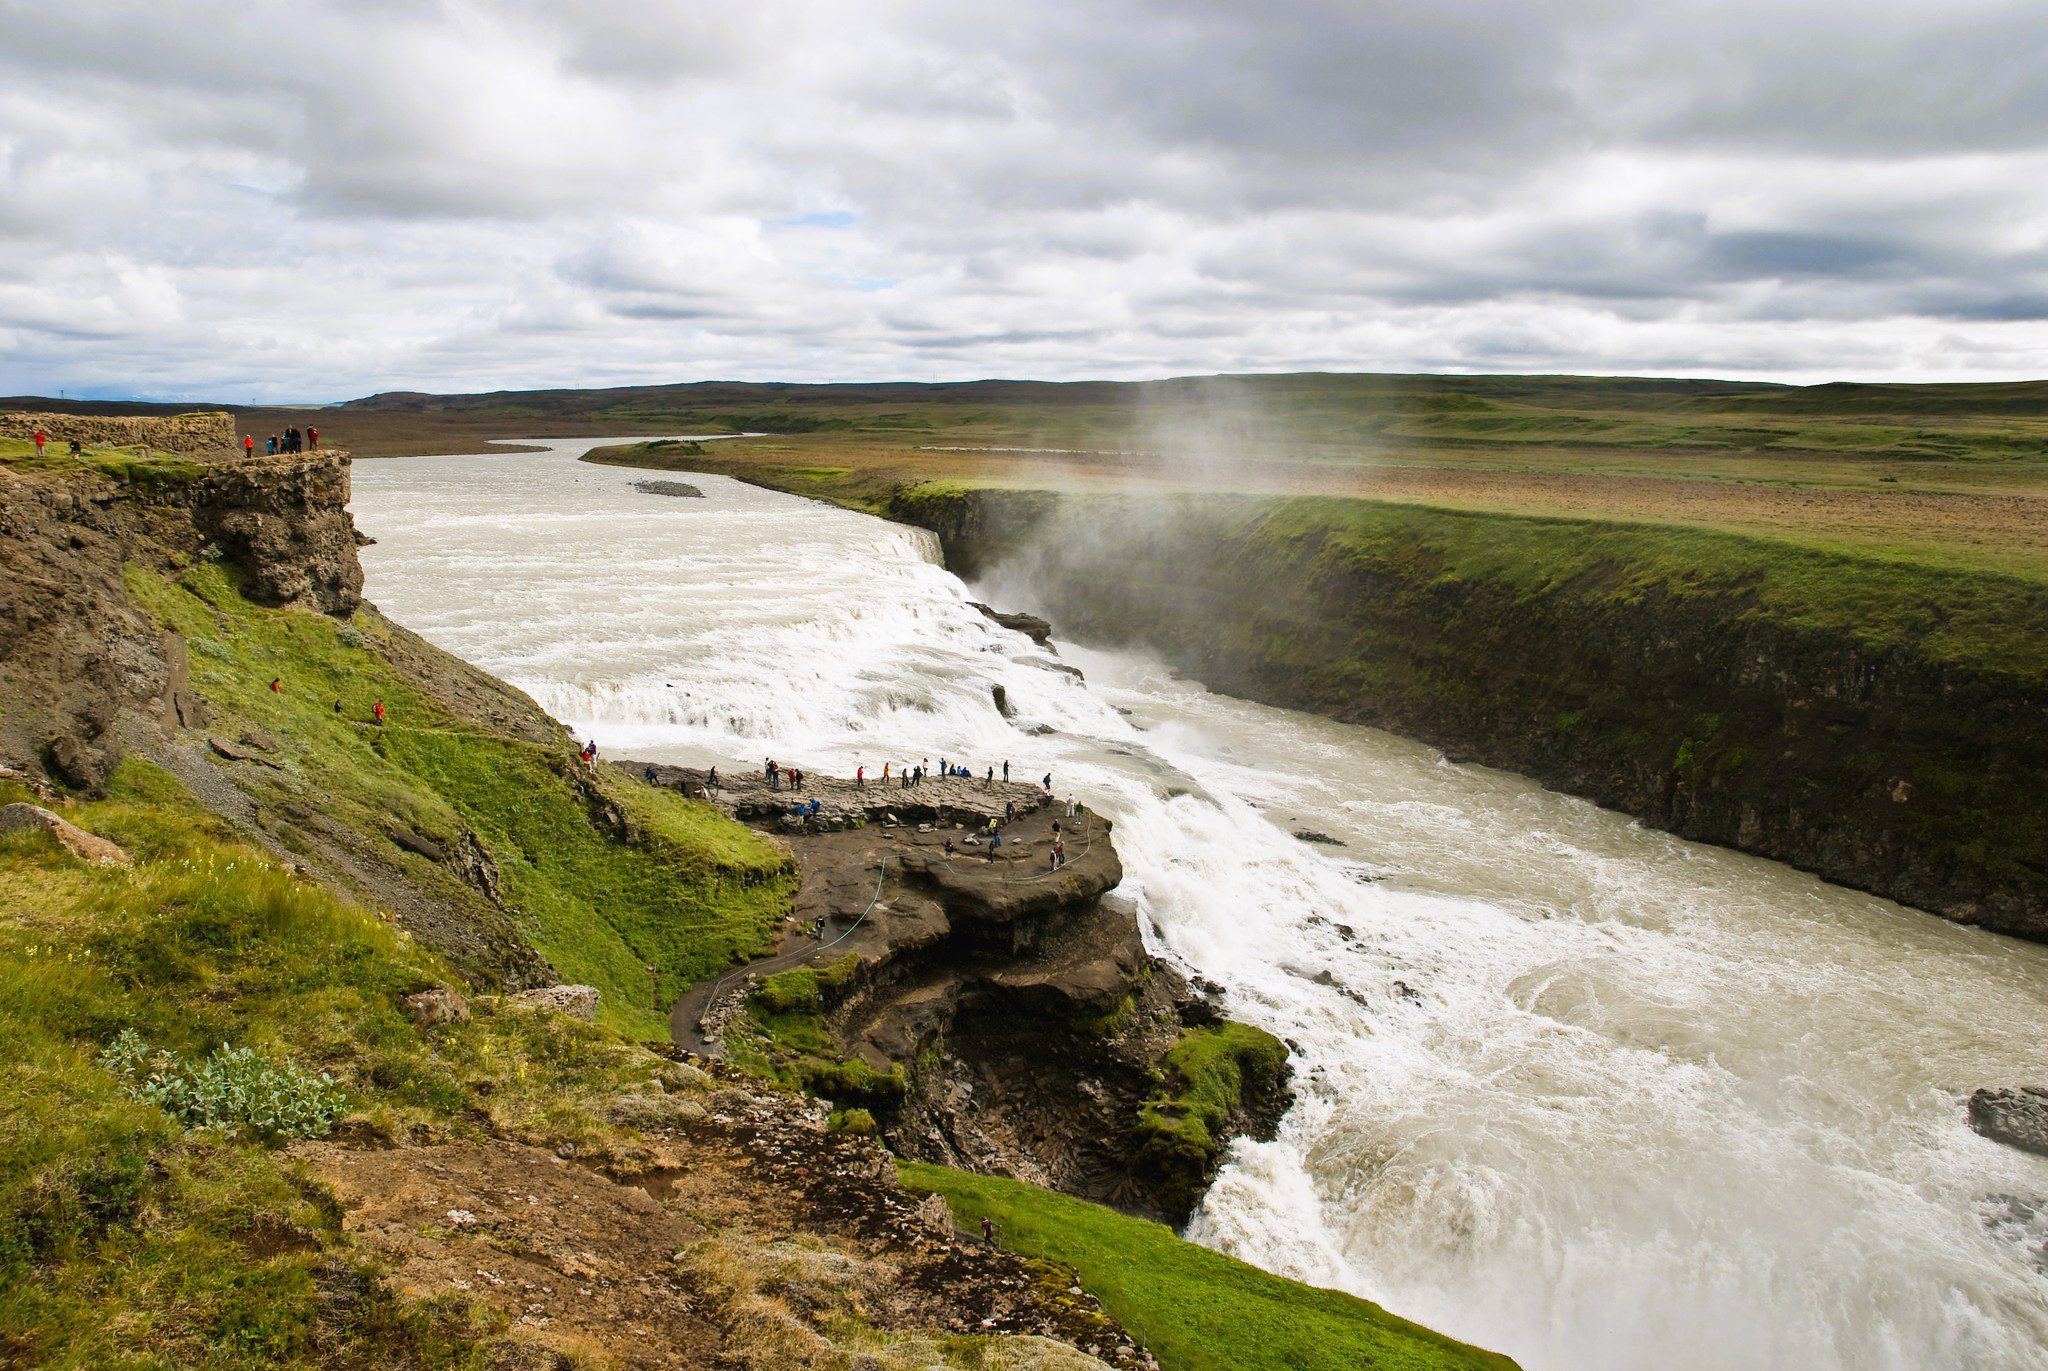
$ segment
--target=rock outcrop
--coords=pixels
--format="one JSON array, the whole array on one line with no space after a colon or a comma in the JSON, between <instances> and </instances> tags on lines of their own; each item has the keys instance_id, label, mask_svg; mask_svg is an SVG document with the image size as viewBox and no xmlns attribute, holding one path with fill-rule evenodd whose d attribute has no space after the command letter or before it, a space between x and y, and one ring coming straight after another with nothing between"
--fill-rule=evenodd
<instances>
[{"instance_id":1,"label":"rock outcrop","mask_svg":"<svg viewBox=\"0 0 2048 1371\"><path fill-rule=\"evenodd\" d=\"M588 1022L595 1021L600 1002L600 992L594 987L586 985L555 985L518 992L508 997L509 1003L528 1009L560 1013L572 1018Z\"/></svg>"},{"instance_id":2,"label":"rock outcrop","mask_svg":"<svg viewBox=\"0 0 2048 1371\"><path fill-rule=\"evenodd\" d=\"M74 440L88 447L145 447L154 452L181 455L224 457L239 455L240 446L232 415L221 411L152 416L112 416L0 411L0 436L28 439L37 431L44 432L54 450L63 451Z\"/></svg>"},{"instance_id":3,"label":"rock outcrop","mask_svg":"<svg viewBox=\"0 0 2048 1371\"><path fill-rule=\"evenodd\" d=\"M1995 1141L2041 1156L2048 1156L2048 1087L2023 1087L2015 1089L1979 1089L1968 1099L1967 1112L1971 1127L1980 1134Z\"/></svg>"},{"instance_id":4,"label":"rock outcrop","mask_svg":"<svg viewBox=\"0 0 2048 1371\"><path fill-rule=\"evenodd\" d=\"M40 831L48 834L61 846L79 859L96 865L127 866L132 863L128 853L116 843L77 827L49 809L27 803L12 803L0 808L0 834L19 831Z\"/></svg>"},{"instance_id":5,"label":"rock outcrop","mask_svg":"<svg viewBox=\"0 0 2048 1371\"><path fill-rule=\"evenodd\" d=\"M189 694L184 647L130 601L123 580L125 566L172 567L210 558L235 568L252 598L346 617L360 604L362 576L348 503L347 454L326 452L204 464L165 480L126 483L85 468L22 473L0 465L0 671L18 705L0 713L0 760L42 765L74 789L96 791L123 751L162 738L170 727L203 725L204 705Z\"/></svg>"},{"instance_id":6,"label":"rock outcrop","mask_svg":"<svg viewBox=\"0 0 2048 1371\"><path fill-rule=\"evenodd\" d=\"M797 923L810 931L748 976L732 975L686 995L673 1018L678 1046L703 1051L722 1035L747 1034L746 998L758 986L779 1006L816 1013L850 1068L801 1059L785 1064L836 1102L872 1111L893 1149L907 1157L1022 1178L1174 1223L1186 1220L1232 1136L1270 1137L1289 1100L1283 1047L1271 1039L1279 1069L1240 1080L1244 1096L1203 1146L1158 1146L1163 1064L1189 1028L1218 1021L1214 1009L1145 949L1134 906L1113 894L1123 872L1106 820L1045 801L1037 787L959 778L863 788L828 777L807 781L805 793L772 790L752 772L723 779L711 796L732 812L788 838L804 877L796 899ZM657 781L700 794L706 777L683 768L654 767ZM1013 810L999 848L987 844L986 820ZM1057 823L1066 861L1055 869L1049 859ZM816 819L794 813L813 798L822 806ZM643 775L645 763L621 762L621 770Z\"/></svg>"}]
</instances>

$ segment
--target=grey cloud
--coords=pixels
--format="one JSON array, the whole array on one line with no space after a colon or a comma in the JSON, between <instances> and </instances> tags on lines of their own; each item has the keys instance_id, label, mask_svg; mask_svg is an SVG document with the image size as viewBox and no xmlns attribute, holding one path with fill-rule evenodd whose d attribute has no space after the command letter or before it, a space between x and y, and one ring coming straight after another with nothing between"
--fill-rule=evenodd
<instances>
[{"instance_id":1,"label":"grey cloud","mask_svg":"<svg viewBox=\"0 0 2048 1371\"><path fill-rule=\"evenodd\" d=\"M488 0L423 6L388 0L0 3L0 388L327 398L373 390L738 375L811 379L1027 374L1059 377L1307 367L1680 371L1793 377L2037 372L2048 337L2048 58L2029 5L2010 0L1613 3L1609 0L1305 1L1262 9L1222 0L1045 0L998 14L923 0L775 0L717 11L644 0Z\"/></svg>"}]
</instances>

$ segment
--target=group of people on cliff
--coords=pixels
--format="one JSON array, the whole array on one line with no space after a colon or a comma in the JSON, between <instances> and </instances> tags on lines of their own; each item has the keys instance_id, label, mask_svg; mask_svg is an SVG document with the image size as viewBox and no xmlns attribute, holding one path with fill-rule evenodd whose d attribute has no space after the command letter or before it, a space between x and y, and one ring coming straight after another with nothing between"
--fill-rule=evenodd
<instances>
[{"instance_id":1,"label":"group of people on cliff","mask_svg":"<svg viewBox=\"0 0 2048 1371\"><path fill-rule=\"evenodd\" d=\"M302 432L296 426L288 426L281 435L270 435L266 441L266 455L317 450L319 433L318 429L310 426ZM252 435L245 435L243 442L245 454L253 455L256 441Z\"/></svg>"}]
</instances>

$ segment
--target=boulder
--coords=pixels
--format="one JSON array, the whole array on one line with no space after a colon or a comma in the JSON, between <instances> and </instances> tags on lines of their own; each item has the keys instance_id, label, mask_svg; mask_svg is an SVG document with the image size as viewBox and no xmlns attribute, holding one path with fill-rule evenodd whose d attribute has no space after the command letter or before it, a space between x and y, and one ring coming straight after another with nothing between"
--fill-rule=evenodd
<instances>
[{"instance_id":1,"label":"boulder","mask_svg":"<svg viewBox=\"0 0 2048 1371\"><path fill-rule=\"evenodd\" d=\"M394 825L388 832L392 842L399 847L436 863L446 861L446 850L438 843L403 826Z\"/></svg>"},{"instance_id":2,"label":"boulder","mask_svg":"<svg viewBox=\"0 0 2048 1371\"><path fill-rule=\"evenodd\" d=\"M658 1094L627 1094L614 1097L607 1106L607 1113L614 1122L637 1129L682 1127L703 1122L708 1116L708 1109L696 1100L673 1095Z\"/></svg>"},{"instance_id":3,"label":"boulder","mask_svg":"<svg viewBox=\"0 0 2048 1371\"><path fill-rule=\"evenodd\" d=\"M243 744L262 752L273 753L279 751L280 745L274 734L258 725L250 725L239 734L239 741Z\"/></svg>"},{"instance_id":4,"label":"boulder","mask_svg":"<svg viewBox=\"0 0 2048 1371\"><path fill-rule=\"evenodd\" d=\"M2028 1086L2015 1089L1979 1089L1969 1097L1968 1117L1971 1127L1981 1135L2001 1143L2042 1156L2048 1156L2048 1088Z\"/></svg>"},{"instance_id":5,"label":"boulder","mask_svg":"<svg viewBox=\"0 0 2048 1371\"><path fill-rule=\"evenodd\" d=\"M938 1234L951 1237L953 1230L953 1221L951 1211L943 1196L937 1193L930 1193L918 1204L914 1212L914 1221Z\"/></svg>"},{"instance_id":6,"label":"boulder","mask_svg":"<svg viewBox=\"0 0 2048 1371\"><path fill-rule=\"evenodd\" d=\"M449 987L437 987L405 997L403 1002L418 1027L424 1029L445 1023L470 1020L471 1015L469 1005L462 995Z\"/></svg>"},{"instance_id":7,"label":"boulder","mask_svg":"<svg viewBox=\"0 0 2048 1371\"><path fill-rule=\"evenodd\" d=\"M62 783L74 789L89 792L97 791L104 780L108 767L88 745L74 735L59 735L50 740L45 750L47 768Z\"/></svg>"},{"instance_id":8,"label":"boulder","mask_svg":"<svg viewBox=\"0 0 2048 1371\"><path fill-rule=\"evenodd\" d=\"M555 985L519 992L509 997L510 1003L526 1008L555 1011L586 1022L595 1021L601 995L596 987L585 985Z\"/></svg>"},{"instance_id":9,"label":"boulder","mask_svg":"<svg viewBox=\"0 0 2048 1371\"><path fill-rule=\"evenodd\" d=\"M47 832L62 846L76 857L93 864L124 867L133 864L129 855L117 844L79 828L48 809L30 803L13 803L0 808L0 833L37 829Z\"/></svg>"},{"instance_id":10,"label":"boulder","mask_svg":"<svg viewBox=\"0 0 2048 1371\"><path fill-rule=\"evenodd\" d=\"M715 1084L712 1078L701 1069L688 1063L666 1063L661 1069L657 1080L660 1087L669 1093L692 1094L705 1094L711 1091Z\"/></svg>"},{"instance_id":11,"label":"boulder","mask_svg":"<svg viewBox=\"0 0 2048 1371\"><path fill-rule=\"evenodd\" d=\"M253 763L278 770L278 763L246 746L231 742L217 735L209 735L206 740L209 749L216 755L225 760Z\"/></svg>"}]
</instances>

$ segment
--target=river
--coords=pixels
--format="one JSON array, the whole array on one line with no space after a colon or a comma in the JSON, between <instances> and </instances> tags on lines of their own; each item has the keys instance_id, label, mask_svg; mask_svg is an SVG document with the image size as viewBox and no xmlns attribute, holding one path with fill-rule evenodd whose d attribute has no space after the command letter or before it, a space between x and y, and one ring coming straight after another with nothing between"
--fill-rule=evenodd
<instances>
[{"instance_id":1,"label":"river","mask_svg":"<svg viewBox=\"0 0 2048 1371\"><path fill-rule=\"evenodd\" d=\"M531 454L359 461L353 471L370 599L433 642L517 684L609 756L751 767L767 756L829 773L944 757L1041 776L1114 817L1127 881L1155 951L1225 987L1231 1012L1296 1044L1299 1100L1272 1144L1240 1144L1190 1228L1191 1237L1281 1273L1349 1290L1542 1371L1923 1371L2048 1365L2048 1222L1997 1220L2003 1196L2048 1199L2048 1163L1978 1138L1962 1121L1959 1094L2048 1077L2048 949L1962 928L1755 858L1679 840L1514 776L1456 764L1399 737L1214 695L1138 656L1060 645L1057 659L984 619L923 532L713 476L688 476L703 500L636 492L647 473L578 463L579 440ZM992 684L1006 687L1015 720L993 707Z\"/></svg>"}]
</instances>

